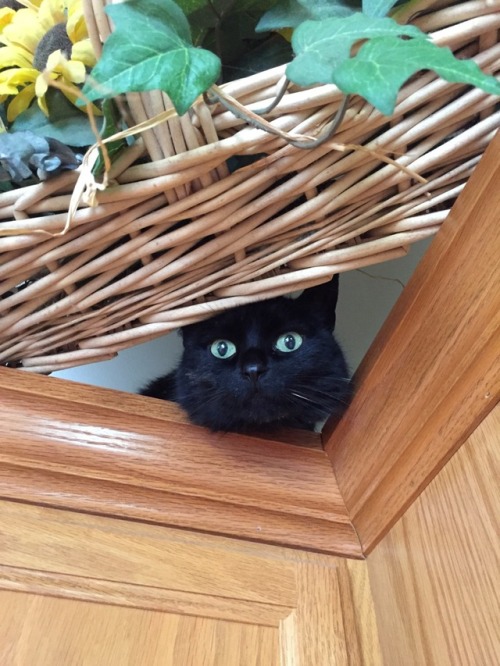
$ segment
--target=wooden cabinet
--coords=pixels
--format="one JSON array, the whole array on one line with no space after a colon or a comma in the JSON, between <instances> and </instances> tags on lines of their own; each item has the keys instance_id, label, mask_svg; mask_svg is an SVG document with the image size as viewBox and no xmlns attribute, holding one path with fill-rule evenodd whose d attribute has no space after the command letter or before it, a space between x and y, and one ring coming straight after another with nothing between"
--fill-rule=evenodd
<instances>
[{"instance_id":1,"label":"wooden cabinet","mask_svg":"<svg viewBox=\"0 0 500 666\"><path fill-rule=\"evenodd\" d=\"M495 493L499 470L500 408L492 412L365 561L197 533L129 519L108 517L9 500L0 500L0 662L3 666L186 665L297 666L365 665L416 666L480 666L497 663L500 652L498 625L498 497Z\"/></svg>"},{"instance_id":2,"label":"wooden cabinet","mask_svg":"<svg viewBox=\"0 0 500 666\"><path fill-rule=\"evenodd\" d=\"M304 433L282 433L273 439L210 433L187 423L175 405L0 368L0 666L217 665L353 666L382 663L386 666L487 666L500 663L497 628L500 624L494 591L498 581L498 541L495 531L493 459L499 440L498 414L491 412L499 396L500 236L496 228L500 201L500 136L494 140L359 370L357 395L339 425L328 424L321 437Z\"/></svg>"},{"instance_id":3,"label":"wooden cabinet","mask_svg":"<svg viewBox=\"0 0 500 666\"><path fill-rule=\"evenodd\" d=\"M500 663L500 550L498 532L500 513L500 498L498 492L500 473L500 407L497 406L366 559L378 624L384 664L411 666L487 666Z\"/></svg>"},{"instance_id":4,"label":"wooden cabinet","mask_svg":"<svg viewBox=\"0 0 500 666\"><path fill-rule=\"evenodd\" d=\"M23 665L58 666L65 665L214 665L271 666L281 664L380 664L379 646L365 562L177 530L148 524L5 501L0 504L0 588L0 663L4 666Z\"/></svg>"}]
</instances>

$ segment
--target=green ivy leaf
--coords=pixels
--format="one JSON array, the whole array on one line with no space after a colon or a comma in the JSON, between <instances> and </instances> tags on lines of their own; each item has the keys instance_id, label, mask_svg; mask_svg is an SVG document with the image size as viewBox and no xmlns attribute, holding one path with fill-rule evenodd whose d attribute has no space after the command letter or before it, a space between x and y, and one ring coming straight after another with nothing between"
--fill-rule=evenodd
<instances>
[{"instance_id":1,"label":"green ivy leaf","mask_svg":"<svg viewBox=\"0 0 500 666\"><path fill-rule=\"evenodd\" d=\"M182 10L186 16L187 16L193 12L208 5L208 0L177 0L176 3Z\"/></svg>"},{"instance_id":2,"label":"green ivy leaf","mask_svg":"<svg viewBox=\"0 0 500 666\"><path fill-rule=\"evenodd\" d=\"M389 11L399 0L362 0L362 10L365 15L372 17L383 17L387 15Z\"/></svg>"},{"instance_id":3,"label":"green ivy leaf","mask_svg":"<svg viewBox=\"0 0 500 666\"><path fill-rule=\"evenodd\" d=\"M280 35L275 32L271 37L256 43L255 47L247 49L243 55L229 64L223 69L224 75L224 81L228 81L247 76L275 67L289 63L293 56L290 43Z\"/></svg>"},{"instance_id":4,"label":"green ivy leaf","mask_svg":"<svg viewBox=\"0 0 500 666\"><path fill-rule=\"evenodd\" d=\"M255 24L262 13L274 5L278 0L232 0L178 0L177 3L188 17L193 37L193 42L197 45L201 44L208 32L218 24L221 28L228 19L245 14L255 15L252 27L253 33ZM221 47L225 47L226 40L234 37L224 27Z\"/></svg>"},{"instance_id":5,"label":"green ivy leaf","mask_svg":"<svg viewBox=\"0 0 500 666\"><path fill-rule=\"evenodd\" d=\"M261 32L275 30L280 30L286 28L295 28L303 22L307 20L322 20L326 18L337 17L345 17L355 12L354 5L360 5L354 0L280 0L276 5L262 16L256 28L256 32Z\"/></svg>"},{"instance_id":6,"label":"green ivy leaf","mask_svg":"<svg viewBox=\"0 0 500 666\"><path fill-rule=\"evenodd\" d=\"M275 7L263 14L255 28L256 32L276 31L286 28L295 28L303 22L311 18L310 12L305 8L301 6L297 0L280 0Z\"/></svg>"},{"instance_id":7,"label":"green ivy leaf","mask_svg":"<svg viewBox=\"0 0 500 666\"><path fill-rule=\"evenodd\" d=\"M130 0L122 3L107 6L106 11L112 19L115 29L106 41L102 55L92 71L93 84L88 81L83 92L92 100L102 97L111 97L124 92L160 89L166 92L180 115L186 112L199 95L217 80L220 70L220 60L211 52L193 47L188 21L180 8L171 0Z\"/></svg>"},{"instance_id":8,"label":"green ivy leaf","mask_svg":"<svg viewBox=\"0 0 500 666\"><path fill-rule=\"evenodd\" d=\"M277 4L278 0L238 0L231 3L232 5L232 11L257 11L261 13L271 8Z\"/></svg>"},{"instance_id":9,"label":"green ivy leaf","mask_svg":"<svg viewBox=\"0 0 500 666\"><path fill-rule=\"evenodd\" d=\"M470 84L492 94L500 95L500 82L494 77L483 73L474 61L457 59L449 49L440 47L427 40L402 40L390 37L371 40L363 45L355 57L342 63L332 75L333 82L346 93L357 93L366 99L384 114L389 115L394 111L398 90L409 77L421 70L431 70L447 81Z\"/></svg>"},{"instance_id":10,"label":"green ivy leaf","mask_svg":"<svg viewBox=\"0 0 500 666\"><path fill-rule=\"evenodd\" d=\"M12 131L32 131L38 135L53 138L67 145L78 147L89 146L95 142L95 136L92 131L87 115L72 104L68 100L59 90L49 89L46 95L46 99L49 112L49 118L46 117L37 104L33 104L25 111L17 117L11 127ZM96 117L96 122L99 128L103 119Z\"/></svg>"},{"instance_id":11,"label":"green ivy leaf","mask_svg":"<svg viewBox=\"0 0 500 666\"><path fill-rule=\"evenodd\" d=\"M192 13L189 17L194 42L199 45L217 54L223 63L223 80L227 81L242 76L254 67L255 62L247 68L246 59L253 59L251 54L269 39L275 38L268 34L256 34L255 28L263 11L270 8L276 0L210 0L210 4ZM262 63L264 71L267 67L263 58ZM281 64L290 60L288 56ZM272 66L272 58L268 66Z\"/></svg>"},{"instance_id":12,"label":"green ivy leaf","mask_svg":"<svg viewBox=\"0 0 500 666\"><path fill-rule=\"evenodd\" d=\"M121 117L114 100L105 100L102 105L103 119L102 128L100 134L101 138L107 138L115 134L124 129ZM113 162L129 144L126 139L120 139L108 143L106 147L109 159ZM92 170L94 175L100 175L103 173L105 164L101 149L99 149L99 156Z\"/></svg>"},{"instance_id":13,"label":"green ivy leaf","mask_svg":"<svg viewBox=\"0 0 500 666\"><path fill-rule=\"evenodd\" d=\"M297 57L288 65L286 72L288 78L298 85L305 86L321 83L334 83L334 71L341 63L349 58L353 44L360 40L372 39L376 37L397 36L405 35L416 38L423 43L428 37L415 26L401 25L389 18L372 18L360 13L356 13L346 18L333 18L320 21L307 21L301 24L294 32L292 38L292 47Z\"/></svg>"}]
</instances>

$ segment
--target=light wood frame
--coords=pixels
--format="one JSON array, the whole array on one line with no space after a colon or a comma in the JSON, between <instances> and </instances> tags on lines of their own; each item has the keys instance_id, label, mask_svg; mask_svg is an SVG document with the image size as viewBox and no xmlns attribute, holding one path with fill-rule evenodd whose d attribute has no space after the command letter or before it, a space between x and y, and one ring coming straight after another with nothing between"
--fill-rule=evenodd
<instances>
[{"instance_id":1,"label":"light wood frame","mask_svg":"<svg viewBox=\"0 0 500 666\"><path fill-rule=\"evenodd\" d=\"M500 234L498 228L500 217L500 133L497 133L470 180L409 282L371 347L358 372L356 397L335 431L329 423L324 430L324 446L331 459L340 491L365 553L372 549L497 403L500 391Z\"/></svg>"},{"instance_id":2,"label":"light wood frame","mask_svg":"<svg viewBox=\"0 0 500 666\"><path fill-rule=\"evenodd\" d=\"M335 429L328 423L321 439L307 432L284 433L274 440L231 434L215 434L189 424L174 404L0 368L0 414L3 422L0 438L0 497L44 505L122 517L360 558L370 551L498 400L500 377L497 342L500 307L499 273L500 239L496 226L500 204L500 135L496 136L374 343L357 376L357 393L352 405Z\"/></svg>"}]
</instances>

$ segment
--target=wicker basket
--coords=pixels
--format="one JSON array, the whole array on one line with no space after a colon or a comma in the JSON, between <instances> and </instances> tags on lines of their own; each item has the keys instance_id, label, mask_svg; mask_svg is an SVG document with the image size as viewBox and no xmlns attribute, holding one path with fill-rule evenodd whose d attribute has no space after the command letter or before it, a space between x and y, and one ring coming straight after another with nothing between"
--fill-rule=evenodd
<instances>
[{"instance_id":1,"label":"wicker basket","mask_svg":"<svg viewBox=\"0 0 500 666\"><path fill-rule=\"evenodd\" d=\"M110 188L98 194L97 206L80 206L64 231L70 199L78 174L72 171L47 182L0 195L0 361L42 373L109 358L124 349L238 304L270 297L324 281L334 273L353 269L403 255L410 243L434 234L469 177L500 121L494 98L480 91L444 82L428 72L411 80L402 90L394 116L389 121L361 99L354 99L333 142L305 151L287 144L280 138L246 125L219 106L209 107L200 100L185 117L176 117L148 131L113 165ZM500 69L497 33L500 23L500 3L483 1L461 3L439 2L415 23L430 34L436 42L477 61L484 71L495 74ZM341 97L335 86L321 86L305 91L292 88L269 117L275 127L297 134L315 135L338 108ZM285 69L278 68L227 84L223 89L251 109L271 101ZM128 108L136 123L169 108L168 99L161 92L127 95ZM100 0L85 0L87 23L97 50L110 30ZM259 155L259 159L231 173L226 160L235 155ZM380 159L386 153L412 173ZM414 177L415 172L426 179L425 184ZM350 148L351 144L364 145L364 150Z\"/></svg>"}]
</instances>

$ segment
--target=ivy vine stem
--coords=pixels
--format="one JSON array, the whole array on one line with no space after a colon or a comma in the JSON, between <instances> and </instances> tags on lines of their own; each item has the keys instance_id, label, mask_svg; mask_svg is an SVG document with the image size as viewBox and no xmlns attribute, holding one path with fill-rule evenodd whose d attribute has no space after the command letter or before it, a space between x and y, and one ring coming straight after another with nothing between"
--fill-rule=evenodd
<instances>
[{"instance_id":1,"label":"ivy vine stem","mask_svg":"<svg viewBox=\"0 0 500 666\"><path fill-rule=\"evenodd\" d=\"M301 149L311 149L323 144L332 138L343 120L349 104L350 96L344 95L340 106L331 122L321 134L315 137L309 135L305 136L297 135L279 130L261 116L259 112L254 112L247 108L232 97L224 93L222 89L213 84L204 96L205 100L208 104L220 103L226 109L238 118L255 128L280 137L285 140L288 144Z\"/></svg>"},{"instance_id":2,"label":"ivy vine stem","mask_svg":"<svg viewBox=\"0 0 500 666\"><path fill-rule=\"evenodd\" d=\"M287 77L285 77L274 99L268 106L263 109L255 110L254 113L262 116L266 115L272 111L280 103L284 96L291 82Z\"/></svg>"}]
</instances>

